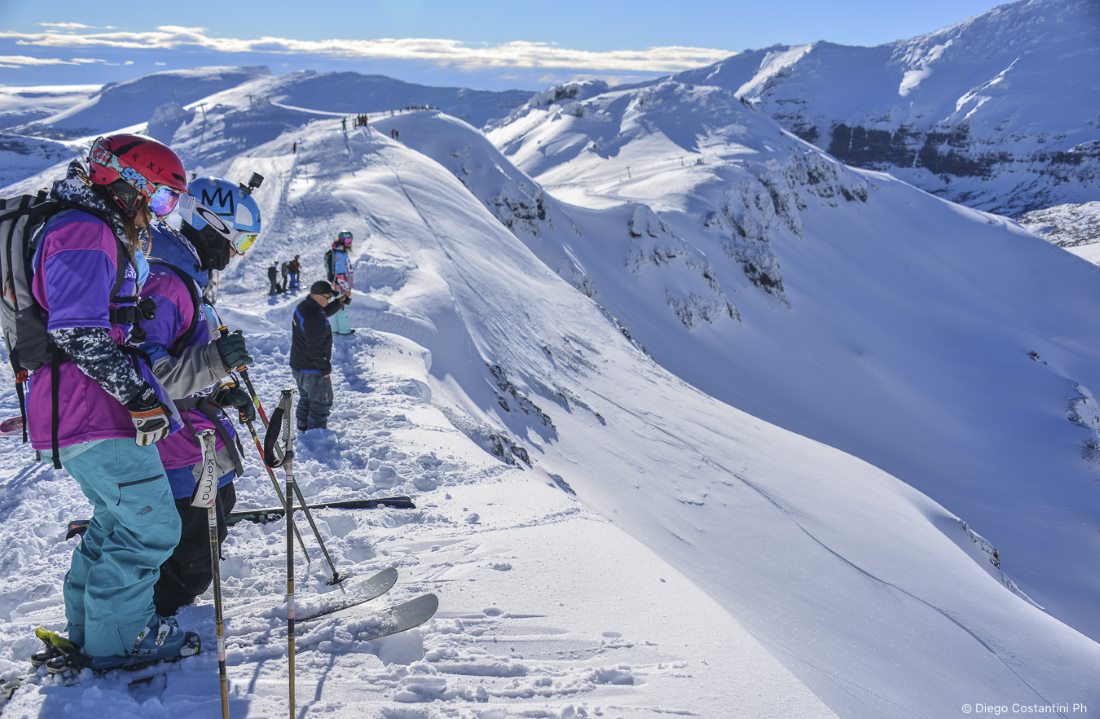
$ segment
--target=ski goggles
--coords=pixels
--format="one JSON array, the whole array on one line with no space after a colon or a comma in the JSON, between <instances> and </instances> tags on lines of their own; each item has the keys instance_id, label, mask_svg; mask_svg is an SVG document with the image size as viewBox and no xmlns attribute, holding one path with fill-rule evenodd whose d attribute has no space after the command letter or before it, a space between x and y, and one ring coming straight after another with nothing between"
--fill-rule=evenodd
<instances>
[{"instance_id":1,"label":"ski goggles","mask_svg":"<svg viewBox=\"0 0 1100 719\"><path fill-rule=\"evenodd\" d=\"M180 193L166 186L161 185L156 187L155 191L149 200L149 209L158 217L164 217L170 214L176 207L180 197Z\"/></svg>"},{"instance_id":2,"label":"ski goggles","mask_svg":"<svg viewBox=\"0 0 1100 719\"><path fill-rule=\"evenodd\" d=\"M255 242L258 236L258 233L252 233L238 232L231 241L233 248L240 254L244 254Z\"/></svg>"},{"instance_id":3,"label":"ski goggles","mask_svg":"<svg viewBox=\"0 0 1100 719\"><path fill-rule=\"evenodd\" d=\"M170 214L177 206L181 192L168 186L152 182L131 167L123 166L114 154L97 142L93 147L89 155L89 159L117 172L120 178L136 189L148 199L149 209L158 217L164 217Z\"/></svg>"}]
</instances>

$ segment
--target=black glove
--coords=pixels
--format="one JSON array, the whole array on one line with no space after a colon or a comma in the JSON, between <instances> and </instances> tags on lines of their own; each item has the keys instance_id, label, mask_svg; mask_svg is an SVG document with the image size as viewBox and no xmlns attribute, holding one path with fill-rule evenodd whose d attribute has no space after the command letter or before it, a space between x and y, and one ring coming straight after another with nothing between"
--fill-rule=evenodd
<instances>
[{"instance_id":1,"label":"black glove","mask_svg":"<svg viewBox=\"0 0 1100 719\"><path fill-rule=\"evenodd\" d=\"M352 296L349 290L349 292L341 298L341 301L345 306L351 303L352 300Z\"/></svg>"},{"instance_id":2,"label":"black glove","mask_svg":"<svg viewBox=\"0 0 1100 719\"><path fill-rule=\"evenodd\" d=\"M135 439L137 444L143 446L155 443L167 436L171 432L170 413L164 404L160 401L152 387L146 385L145 389L126 405L137 432Z\"/></svg>"},{"instance_id":3,"label":"black glove","mask_svg":"<svg viewBox=\"0 0 1100 719\"><path fill-rule=\"evenodd\" d=\"M247 392L239 387L231 387L220 390L214 397L213 400L216 405L222 407L227 407L231 406L237 409L241 416L242 421L251 422L255 420L256 414L255 406L252 398Z\"/></svg>"},{"instance_id":4,"label":"black glove","mask_svg":"<svg viewBox=\"0 0 1100 719\"><path fill-rule=\"evenodd\" d=\"M229 371L249 365L254 361L247 351L246 344L241 331L237 331L221 334L215 343L224 365Z\"/></svg>"}]
</instances>

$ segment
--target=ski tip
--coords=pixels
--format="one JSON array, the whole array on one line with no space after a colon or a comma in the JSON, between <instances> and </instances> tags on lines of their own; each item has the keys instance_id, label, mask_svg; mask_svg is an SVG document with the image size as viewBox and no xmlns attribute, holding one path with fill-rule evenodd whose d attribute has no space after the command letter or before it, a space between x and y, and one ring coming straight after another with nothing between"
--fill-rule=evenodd
<instances>
[{"instance_id":1,"label":"ski tip","mask_svg":"<svg viewBox=\"0 0 1100 719\"><path fill-rule=\"evenodd\" d=\"M409 601L409 605L415 605L425 613L432 615L438 610L439 604L439 598L433 593L428 593Z\"/></svg>"},{"instance_id":2,"label":"ski tip","mask_svg":"<svg viewBox=\"0 0 1100 719\"><path fill-rule=\"evenodd\" d=\"M381 580L384 578L388 579L391 578L396 581L398 574L396 567L390 566L381 570L374 575L373 574L372 580Z\"/></svg>"}]
</instances>

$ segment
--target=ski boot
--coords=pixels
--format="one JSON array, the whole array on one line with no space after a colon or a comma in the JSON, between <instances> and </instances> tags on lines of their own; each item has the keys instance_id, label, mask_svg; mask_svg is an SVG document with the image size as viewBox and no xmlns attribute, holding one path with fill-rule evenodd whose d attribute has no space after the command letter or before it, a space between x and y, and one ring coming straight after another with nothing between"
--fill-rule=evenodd
<instances>
[{"instance_id":1,"label":"ski boot","mask_svg":"<svg viewBox=\"0 0 1100 719\"><path fill-rule=\"evenodd\" d=\"M56 632L38 626L35 630L35 634L45 645L31 654L30 659L32 666L36 668L46 665L50 660L56 657L67 656L81 653L80 646Z\"/></svg>"},{"instance_id":2,"label":"ski boot","mask_svg":"<svg viewBox=\"0 0 1100 719\"><path fill-rule=\"evenodd\" d=\"M117 669L135 670L160 662L171 662L199 653L201 646L199 635L181 630L174 618L155 616L138 636L133 650L126 655L89 656L81 652L53 657L46 662L47 671L53 674L76 672L88 667L97 674Z\"/></svg>"}]
</instances>

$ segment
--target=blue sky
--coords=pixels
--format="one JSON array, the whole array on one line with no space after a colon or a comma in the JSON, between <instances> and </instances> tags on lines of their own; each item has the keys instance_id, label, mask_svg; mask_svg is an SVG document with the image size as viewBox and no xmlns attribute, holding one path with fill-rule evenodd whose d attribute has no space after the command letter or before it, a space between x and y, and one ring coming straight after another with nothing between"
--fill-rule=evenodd
<instances>
[{"instance_id":1,"label":"blue sky","mask_svg":"<svg viewBox=\"0 0 1100 719\"><path fill-rule=\"evenodd\" d=\"M476 4L422 0L315 0L311 2L195 0L183 3L126 3L124 12L104 9L122 4L67 0L43 2L0 0L0 83L14 85L49 83L97 83L130 78L158 70L220 64L265 64L277 73L301 69L344 70L386 74L414 82L488 89L534 89L578 77L598 77L615 82L655 76L707 64L744 49L826 40L847 45L874 45L928 32L993 8L993 0L924 0L919 3L884 4L879 0L773 0L755 3L684 0L678 2L565 0L536 4L499 0L482 0Z\"/></svg>"}]
</instances>

